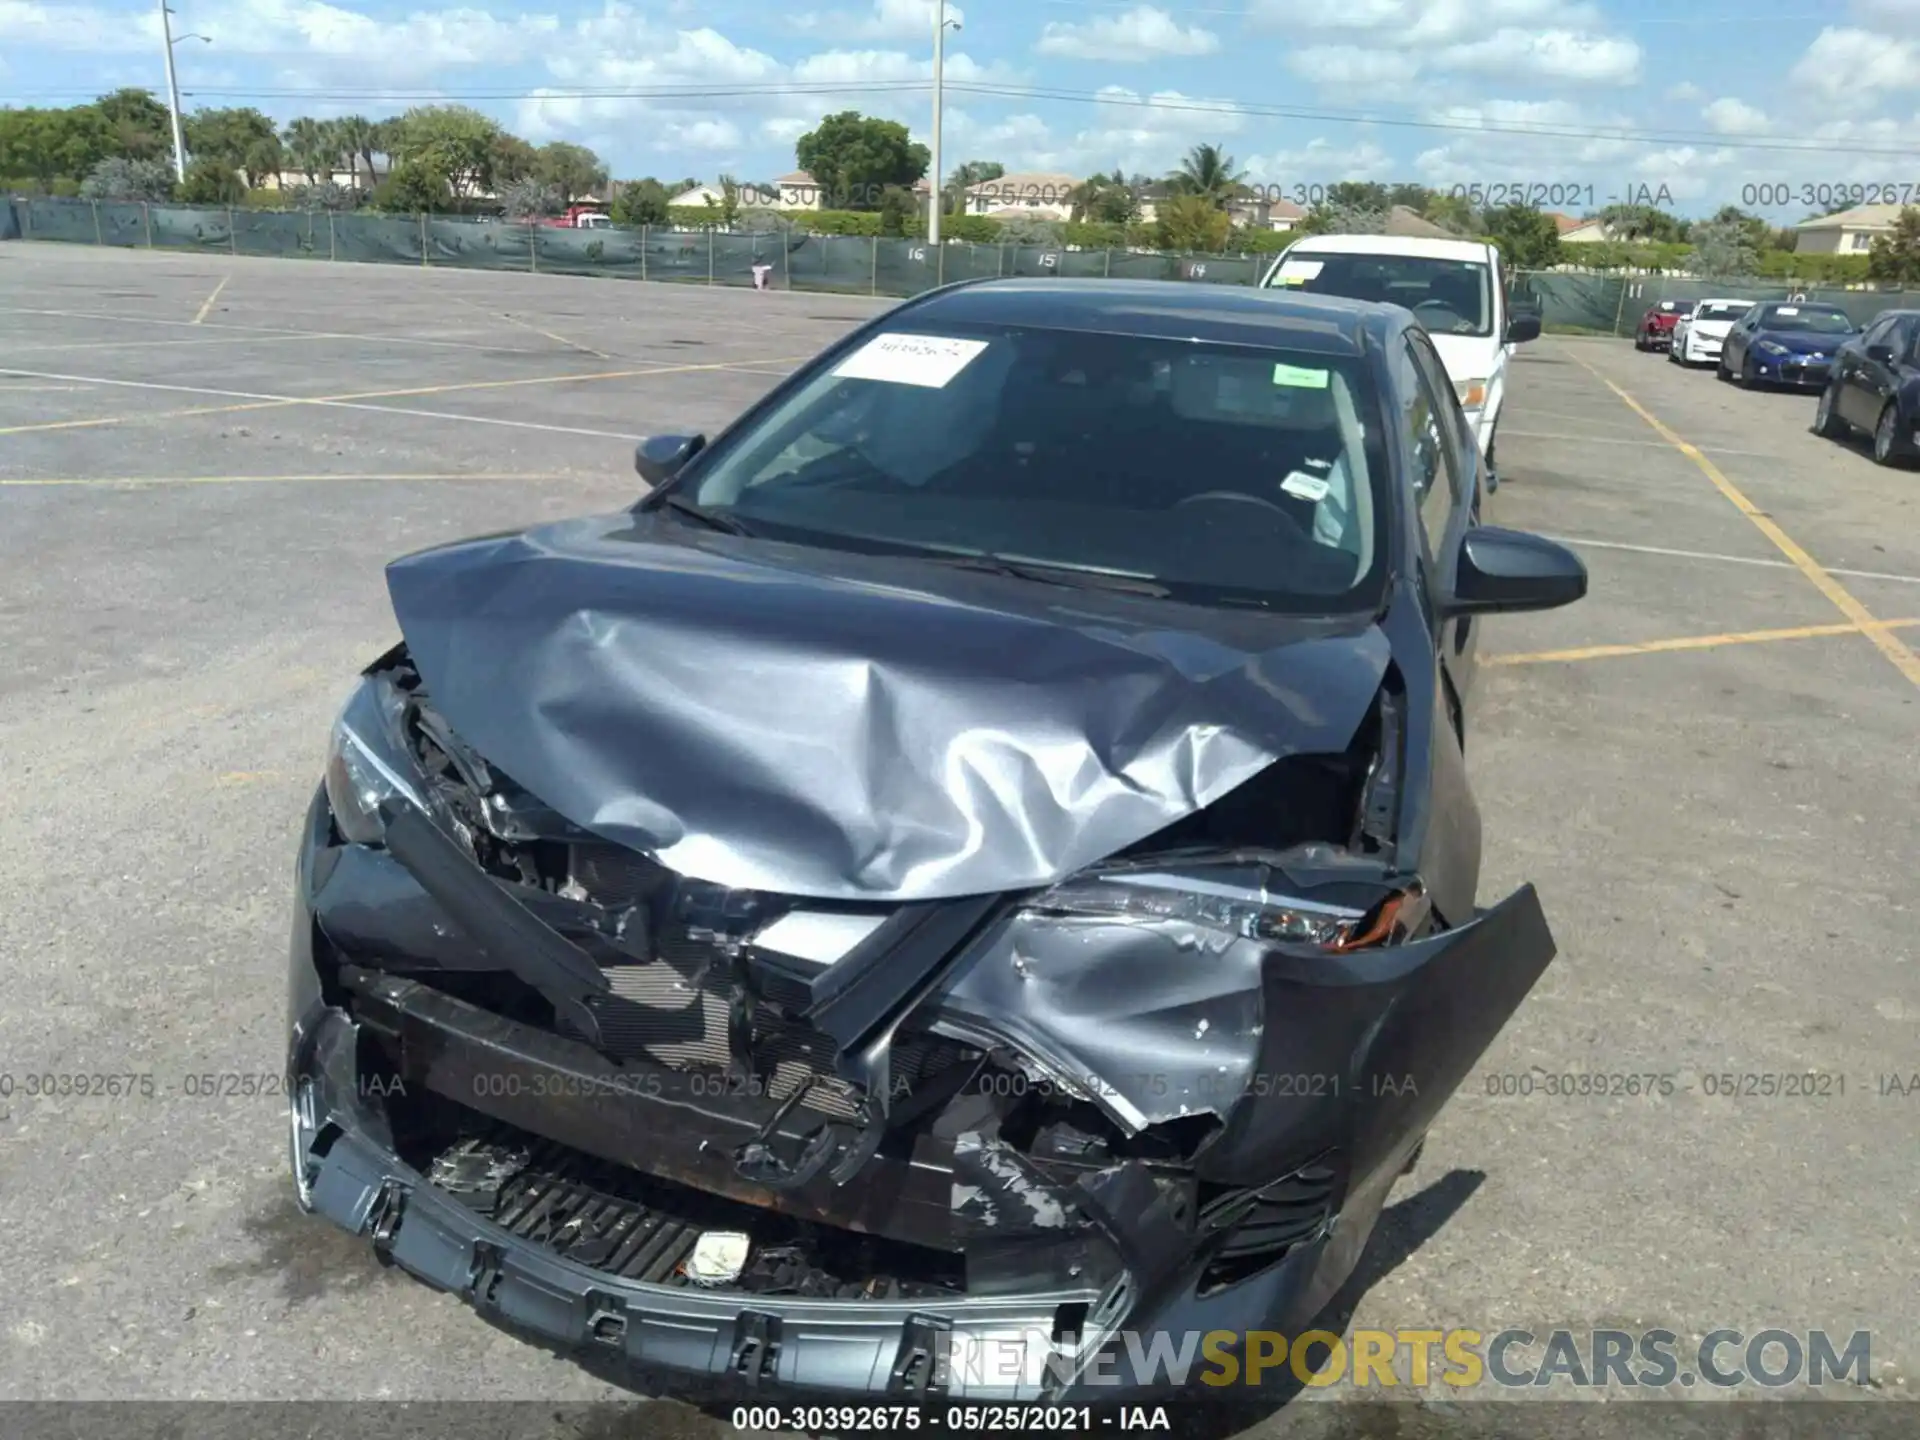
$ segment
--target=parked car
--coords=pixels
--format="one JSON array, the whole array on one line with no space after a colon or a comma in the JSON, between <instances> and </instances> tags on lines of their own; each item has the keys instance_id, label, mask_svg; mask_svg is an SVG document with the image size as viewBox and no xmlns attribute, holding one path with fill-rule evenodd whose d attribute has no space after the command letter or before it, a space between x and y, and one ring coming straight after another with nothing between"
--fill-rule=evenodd
<instances>
[{"instance_id":1,"label":"parked car","mask_svg":"<svg viewBox=\"0 0 1920 1440\"><path fill-rule=\"evenodd\" d=\"M1756 305L1728 331L1717 366L1719 379L1736 379L1742 386L1779 385L1816 389L1826 385L1835 349L1861 329L1843 309L1829 304L1770 302Z\"/></svg>"},{"instance_id":2,"label":"parked car","mask_svg":"<svg viewBox=\"0 0 1920 1440\"><path fill-rule=\"evenodd\" d=\"M392 563L386 580L403 641L367 668L340 716L300 843L291 952L290 1159L297 1201L524 1334L653 1368L793 1387L924 1395L947 1346L1078 1336L1036 1392L1019 1367L939 1376L951 1397L1109 1399L1146 1380L1117 1331L1279 1328L1296 1334L1356 1265L1385 1199L1445 1103L1551 962L1555 945L1531 885L1480 908L1481 819L1463 757L1485 617L1575 602L1588 576L1570 550L1481 521L1485 468L1432 337L1399 308L1250 288L1019 279L949 285L889 310L802 367L721 434L644 440L635 463L654 490L630 509L442 546Z\"/></svg>"},{"instance_id":3,"label":"parked car","mask_svg":"<svg viewBox=\"0 0 1920 1440\"><path fill-rule=\"evenodd\" d=\"M1883 465L1907 465L1920 456L1920 310L1883 311L1865 330L1846 339L1835 352L1828 383L1821 395L1814 425L1815 433L1837 439L1857 429L1871 435L1874 460Z\"/></svg>"},{"instance_id":4,"label":"parked car","mask_svg":"<svg viewBox=\"0 0 1920 1440\"><path fill-rule=\"evenodd\" d=\"M1668 353L1670 362L1691 366L1717 362L1727 333L1756 303L1750 300L1714 298L1700 300L1691 313L1676 322Z\"/></svg>"},{"instance_id":5,"label":"parked car","mask_svg":"<svg viewBox=\"0 0 1920 1440\"><path fill-rule=\"evenodd\" d=\"M1488 464L1493 488L1499 483L1495 443L1513 347L1537 338L1542 330L1538 306L1515 310L1498 247L1483 242L1370 235L1312 235L1286 248L1262 283L1305 293L1398 304L1412 311L1433 337Z\"/></svg>"},{"instance_id":6,"label":"parked car","mask_svg":"<svg viewBox=\"0 0 1920 1440\"><path fill-rule=\"evenodd\" d=\"M1649 307L1639 321L1635 336L1635 348L1643 351L1668 349L1676 323L1692 312L1695 302L1687 300L1662 300Z\"/></svg>"}]
</instances>

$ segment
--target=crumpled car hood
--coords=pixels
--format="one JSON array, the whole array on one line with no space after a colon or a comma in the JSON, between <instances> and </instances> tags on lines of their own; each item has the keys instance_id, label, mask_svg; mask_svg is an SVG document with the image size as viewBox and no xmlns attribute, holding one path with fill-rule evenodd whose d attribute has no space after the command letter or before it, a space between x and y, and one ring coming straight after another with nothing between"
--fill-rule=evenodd
<instances>
[{"instance_id":1,"label":"crumpled car hood","mask_svg":"<svg viewBox=\"0 0 1920 1440\"><path fill-rule=\"evenodd\" d=\"M1052 884L1204 807L1289 753L1344 750L1369 710L1389 659L1388 639L1365 618L1298 620L1036 585L893 557L861 557L699 531L672 519L623 513L457 543L393 561L387 579L396 617L435 706L470 746L569 821L684 874L727 886L842 901L926 901Z\"/></svg>"}]
</instances>

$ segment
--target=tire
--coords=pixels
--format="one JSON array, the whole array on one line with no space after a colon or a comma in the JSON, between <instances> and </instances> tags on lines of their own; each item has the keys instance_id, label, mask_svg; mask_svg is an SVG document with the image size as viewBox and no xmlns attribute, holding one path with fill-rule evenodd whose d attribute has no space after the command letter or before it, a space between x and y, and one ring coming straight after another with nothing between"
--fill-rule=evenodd
<instances>
[{"instance_id":1,"label":"tire","mask_svg":"<svg viewBox=\"0 0 1920 1440\"><path fill-rule=\"evenodd\" d=\"M1904 464L1905 456L1898 439L1898 406L1896 401L1889 401L1882 409L1873 433L1873 457L1876 463L1885 466L1896 467Z\"/></svg>"},{"instance_id":2,"label":"tire","mask_svg":"<svg viewBox=\"0 0 1920 1440\"><path fill-rule=\"evenodd\" d=\"M1844 435L1849 428L1837 414L1836 397L1836 386L1831 383L1822 390L1817 406L1813 429L1815 435L1828 439L1837 439Z\"/></svg>"},{"instance_id":3,"label":"tire","mask_svg":"<svg viewBox=\"0 0 1920 1440\"><path fill-rule=\"evenodd\" d=\"M1748 390L1758 389L1759 383L1758 377L1753 371L1750 358L1743 358L1742 366L1737 378L1741 388Z\"/></svg>"},{"instance_id":4,"label":"tire","mask_svg":"<svg viewBox=\"0 0 1920 1440\"><path fill-rule=\"evenodd\" d=\"M1723 352L1716 364L1716 378L1722 381L1727 381L1732 377Z\"/></svg>"}]
</instances>

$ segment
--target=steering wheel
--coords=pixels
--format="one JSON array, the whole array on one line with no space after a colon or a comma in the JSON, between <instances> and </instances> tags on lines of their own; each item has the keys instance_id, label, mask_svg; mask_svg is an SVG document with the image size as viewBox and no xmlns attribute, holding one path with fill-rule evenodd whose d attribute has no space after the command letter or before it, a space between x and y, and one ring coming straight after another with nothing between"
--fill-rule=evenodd
<instances>
[{"instance_id":1,"label":"steering wheel","mask_svg":"<svg viewBox=\"0 0 1920 1440\"><path fill-rule=\"evenodd\" d=\"M1253 505L1271 513L1285 523L1290 530L1305 539L1306 532L1295 518L1275 502L1244 492L1228 490L1214 490L1187 496L1176 502L1172 508L1177 509L1200 503L1226 501Z\"/></svg>"}]
</instances>

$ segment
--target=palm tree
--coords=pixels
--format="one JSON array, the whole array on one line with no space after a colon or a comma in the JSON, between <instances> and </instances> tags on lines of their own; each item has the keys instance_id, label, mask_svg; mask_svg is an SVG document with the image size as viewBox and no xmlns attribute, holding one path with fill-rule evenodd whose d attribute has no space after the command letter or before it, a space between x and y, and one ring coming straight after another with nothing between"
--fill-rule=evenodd
<instances>
[{"instance_id":1,"label":"palm tree","mask_svg":"<svg viewBox=\"0 0 1920 1440\"><path fill-rule=\"evenodd\" d=\"M1167 183L1176 193L1206 197L1215 208L1224 208L1227 202L1240 192L1245 173L1236 171L1234 160L1219 147L1211 144L1199 144L1192 148L1177 170L1167 177Z\"/></svg>"},{"instance_id":2,"label":"palm tree","mask_svg":"<svg viewBox=\"0 0 1920 1440\"><path fill-rule=\"evenodd\" d=\"M944 213L949 214L964 211L966 193L972 186L999 179L1005 174L1004 167L998 162L970 161L957 166L951 173L943 191Z\"/></svg>"},{"instance_id":3,"label":"palm tree","mask_svg":"<svg viewBox=\"0 0 1920 1440\"><path fill-rule=\"evenodd\" d=\"M351 115L333 121L334 138L347 163L355 188L361 188L359 162L364 159L366 166L367 188L373 185L374 124L363 116Z\"/></svg>"},{"instance_id":4,"label":"palm tree","mask_svg":"<svg viewBox=\"0 0 1920 1440\"><path fill-rule=\"evenodd\" d=\"M309 185L318 184L321 172L331 172L333 147L324 122L310 117L301 117L290 122L283 135L290 162L305 176Z\"/></svg>"}]
</instances>

